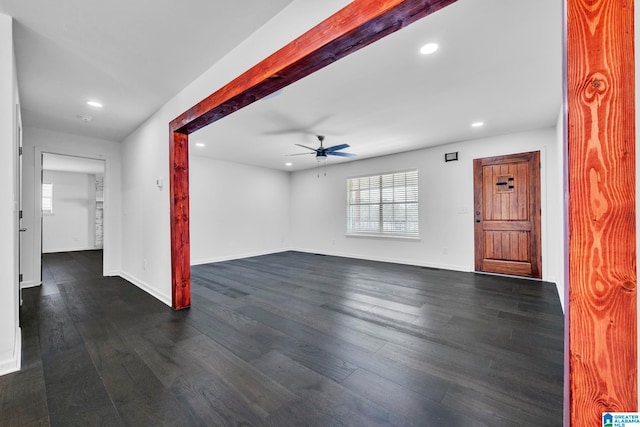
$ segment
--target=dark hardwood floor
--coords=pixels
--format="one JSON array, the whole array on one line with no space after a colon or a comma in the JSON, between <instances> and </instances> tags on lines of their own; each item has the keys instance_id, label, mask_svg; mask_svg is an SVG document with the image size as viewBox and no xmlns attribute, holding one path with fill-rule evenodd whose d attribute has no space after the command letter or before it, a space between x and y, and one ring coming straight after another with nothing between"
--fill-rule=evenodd
<instances>
[{"instance_id":1,"label":"dark hardwood floor","mask_svg":"<svg viewBox=\"0 0 640 427\"><path fill-rule=\"evenodd\" d=\"M192 308L177 313L121 278L101 278L101 251L45 255L43 259L43 287L25 290L22 310L23 370L0 378L0 425L7 426L346 426L561 426L563 396L563 317L555 286L549 283L291 252L192 267Z\"/></svg>"}]
</instances>

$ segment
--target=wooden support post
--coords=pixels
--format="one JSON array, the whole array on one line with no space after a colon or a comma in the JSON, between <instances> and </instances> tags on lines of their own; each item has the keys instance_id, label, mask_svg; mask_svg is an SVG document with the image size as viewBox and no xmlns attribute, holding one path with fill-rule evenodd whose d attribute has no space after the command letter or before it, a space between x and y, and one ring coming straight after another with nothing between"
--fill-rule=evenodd
<instances>
[{"instance_id":1,"label":"wooden support post","mask_svg":"<svg viewBox=\"0 0 640 427\"><path fill-rule=\"evenodd\" d=\"M568 303L570 426L600 426L602 412L637 411L637 337L635 195L635 133L634 16L632 0L567 0L568 190L569 264L569 299Z\"/></svg>"},{"instance_id":2,"label":"wooden support post","mask_svg":"<svg viewBox=\"0 0 640 427\"><path fill-rule=\"evenodd\" d=\"M189 182L188 135L176 132L171 132L170 151L170 202L171 236L172 287L172 307L177 310L190 307L190 245L189 212Z\"/></svg>"}]
</instances>

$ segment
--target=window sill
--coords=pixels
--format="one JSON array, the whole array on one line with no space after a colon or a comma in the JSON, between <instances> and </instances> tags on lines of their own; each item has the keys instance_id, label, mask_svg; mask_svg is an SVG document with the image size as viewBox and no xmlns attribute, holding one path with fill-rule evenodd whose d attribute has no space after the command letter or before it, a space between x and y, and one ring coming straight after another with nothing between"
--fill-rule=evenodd
<instances>
[{"instance_id":1,"label":"window sill","mask_svg":"<svg viewBox=\"0 0 640 427\"><path fill-rule=\"evenodd\" d=\"M368 238L385 239L398 240L421 241L420 236L408 236L389 234L364 233L363 233L347 233L345 236L349 238L351 237L362 238Z\"/></svg>"}]
</instances>

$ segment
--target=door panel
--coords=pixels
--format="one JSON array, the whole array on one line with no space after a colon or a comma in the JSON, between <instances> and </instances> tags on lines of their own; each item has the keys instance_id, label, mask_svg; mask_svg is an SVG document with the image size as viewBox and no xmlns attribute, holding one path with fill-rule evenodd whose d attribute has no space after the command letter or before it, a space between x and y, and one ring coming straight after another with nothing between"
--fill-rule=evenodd
<instances>
[{"instance_id":1,"label":"door panel","mask_svg":"<svg viewBox=\"0 0 640 427\"><path fill-rule=\"evenodd\" d=\"M521 231L486 231L484 238L485 242L484 259L502 259L510 261L528 262L530 259L530 233Z\"/></svg>"},{"instance_id":2,"label":"door panel","mask_svg":"<svg viewBox=\"0 0 640 427\"><path fill-rule=\"evenodd\" d=\"M477 271L518 275L541 278L540 205L540 168L539 151L520 154L479 159L474 159L475 233L475 267Z\"/></svg>"}]
</instances>

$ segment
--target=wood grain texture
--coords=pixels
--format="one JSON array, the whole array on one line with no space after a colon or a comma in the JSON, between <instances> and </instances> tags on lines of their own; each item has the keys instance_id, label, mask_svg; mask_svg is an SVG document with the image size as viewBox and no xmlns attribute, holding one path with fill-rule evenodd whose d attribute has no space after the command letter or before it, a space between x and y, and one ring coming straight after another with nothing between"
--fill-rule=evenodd
<instances>
[{"instance_id":1,"label":"wood grain texture","mask_svg":"<svg viewBox=\"0 0 640 427\"><path fill-rule=\"evenodd\" d=\"M527 276L538 278L542 278L541 242L540 151L509 155L474 159L475 269L479 271Z\"/></svg>"},{"instance_id":2,"label":"wood grain texture","mask_svg":"<svg viewBox=\"0 0 640 427\"><path fill-rule=\"evenodd\" d=\"M288 252L193 267L193 297L191 310L174 311L130 283L115 277L102 277L101 253L44 254L42 267L51 272L43 288L25 289L23 311L25 370L0 377L0 425L220 426L421 426L428 425L475 426L556 426L561 424L563 381L563 316L555 286L550 283L309 254Z\"/></svg>"},{"instance_id":3,"label":"wood grain texture","mask_svg":"<svg viewBox=\"0 0 640 427\"><path fill-rule=\"evenodd\" d=\"M190 249L189 206L189 178L188 135L176 132L171 132L170 149L170 203L171 237L172 293L172 308L177 309L184 309L190 306L191 293L190 288Z\"/></svg>"},{"instance_id":4,"label":"wood grain texture","mask_svg":"<svg viewBox=\"0 0 640 427\"><path fill-rule=\"evenodd\" d=\"M455 2L457 0L355 0L348 5L239 76L170 122L171 230L172 281L172 307L180 310L190 306L189 204L188 163L188 135L284 87L289 85L338 60L394 32Z\"/></svg>"},{"instance_id":5,"label":"wood grain texture","mask_svg":"<svg viewBox=\"0 0 640 427\"><path fill-rule=\"evenodd\" d=\"M569 277L569 330L570 426L600 425L602 411L637 411L637 337L635 195L634 6L632 0L567 0L568 177Z\"/></svg>"}]
</instances>

